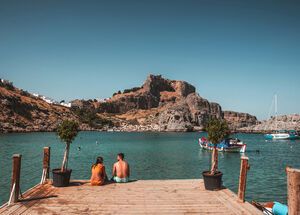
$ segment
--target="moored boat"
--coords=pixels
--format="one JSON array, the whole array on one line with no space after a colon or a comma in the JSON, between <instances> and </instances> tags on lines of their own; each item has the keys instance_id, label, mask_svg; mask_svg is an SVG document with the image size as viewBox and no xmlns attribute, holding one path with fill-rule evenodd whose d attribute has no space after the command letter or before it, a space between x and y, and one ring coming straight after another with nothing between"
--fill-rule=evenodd
<instances>
[{"instance_id":1,"label":"moored boat","mask_svg":"<svg viewBox=\"0 0 300 215\"><path fill-rule=\"evenodd\" d=\"M225 152L235 152L244 153L246 150L246 144L236 138L228 138L224 140L216 145L218 151ZM201 138L199 138L199 146L203 149L209 150L213 150L214 146L215 145L210 142L204 137Z\"/></svg>"},{"instance_id":2,"label":"moored boat","mask_svg":"<svg viewBox=\"0 0 300 215\"><path fill-rule=\"evenodd\" d=\"M252 201L251 204L255 206L257 208L263 212L263 214L270 215L287 215L288 213L288 206L279 202L271 202L259 203L255 201Z\"/></svg>"},{"instance_id":3,"label":"moored boat","mask_svg":"<svg viewBox=\"0 0 300 215\"><path fill-rule=\"evenodd\" d=\"M270 140L287 140L298 139L299 137L298 133L294 130L277 130L277 108L278 98L276 93L274 96L275 115L275 131L273 133L269 133L264 135L265 139ZM272 100L272 104L273 106L273 102Z\"/></svg>"},{"instance_id":4,"label":"moored boat","mask_svg":"<svg viewBox=\"0 0 300 215\"><path fill-rule=\"evenodd\" d=\"M296 139L300 138L298 133L294 130L280 130L276 131L274 133L270 133L265 135L265 138L269 140L289 140Z\"/></svg>"}]
</instances>

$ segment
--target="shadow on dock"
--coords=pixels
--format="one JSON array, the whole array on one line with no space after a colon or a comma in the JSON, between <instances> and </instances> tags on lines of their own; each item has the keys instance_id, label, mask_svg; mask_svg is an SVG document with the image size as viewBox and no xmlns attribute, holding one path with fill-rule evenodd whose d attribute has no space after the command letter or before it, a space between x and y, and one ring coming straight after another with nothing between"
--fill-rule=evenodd
<instances>
[{"instance_id":1,"label":"shadow on dock","mask_svg":"<svg viewBox=\"0 0 300 215\"><path fill-rule=\"evenodd\" d=\"M48 196L34 197L24 199L20 199L19 202L27 202L31 201L40 200L52 198L56 198L59 196L57 195L50 195Z\"/></svg>"}]
</instances>

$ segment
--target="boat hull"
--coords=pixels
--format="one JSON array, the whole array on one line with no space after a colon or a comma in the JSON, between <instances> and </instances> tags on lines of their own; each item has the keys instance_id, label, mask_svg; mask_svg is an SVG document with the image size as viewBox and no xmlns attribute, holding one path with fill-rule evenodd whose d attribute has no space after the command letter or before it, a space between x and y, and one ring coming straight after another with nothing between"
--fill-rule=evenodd
<instances>
[{"instance_id":1,"label":"boat hull","mask_svg":"<svg viewBox=\"0 0 300 215\"><path fill-rule=\"evenodd\" d=\"M226 152L241 153L245 153L246 149L246 144L241 143L237 143L237 144L232 145L228 147L216 147L219 152ZM199 145L202 149L207 150L211 150L211 152L214 148L214 147L211 143L204 141L203 142L200 138L199 140Z\"/></svg>"},{"instance_id":2,"label":"boat hull","mask_svg":"<svg viewBox=\"0 0 300 215\"><path fill-rule=\"evenodd\" d=\"M263 137L265 137L265 139L270 140L290 140L297 139L300 137L297 135L293 135L286 133L276 133L272 134L267 134Z\"/></svg>"}]
</instances>

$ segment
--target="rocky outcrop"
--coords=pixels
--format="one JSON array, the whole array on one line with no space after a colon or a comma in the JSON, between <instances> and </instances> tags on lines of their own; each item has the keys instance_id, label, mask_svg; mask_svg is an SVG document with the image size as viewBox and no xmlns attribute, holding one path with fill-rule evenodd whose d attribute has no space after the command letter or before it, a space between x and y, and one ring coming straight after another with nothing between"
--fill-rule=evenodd
<instances>
[{"instance_id":1,"label":"rocky outcrop","mask_svg":"<svg viewBox=\"0 0 300 215\"><path fill-rule=\"evenodd\" d=\"M185 97L191 94L191 93L195 93L195 87L188 83L184 81L171 81L171 85L172 87L179 96Z\"/></svg>"},{"instance_id":2,"label":"rocky outcrop","mask_svg":"<svg viewBox=\"0 0 300 215\"><path fill-rule=\"evenodd\" d=\"M258 124L258 121L256 117L247 113L242 113L231 111L224 111L223 114L224 118L227 122L231 130L238 130L242 128L252 126Z\"/></svg>"},{"instance_id":3,"label":"rocky outcrop","mask_svg":"<svg viewBox=\"0 0 300 215\"><path fill-rule=\"evenodd\" d=\"M267 132L275 130L295 130L300 131L300 115L298 114L293 114L289 115L283 115L276 117L278 118L272 117L270 119L261 121L259 124L254 125L246 127L240 129L241 131L250 132Z\"/></svg>"},{"instance_id":4,"label":"rocky outcrop","mask_svg":"<svg viewBox=\"0 0 300 215\"><path fill-rule=\"evenodd\" d=\"M184 103L172 107L167 109L160 114L159 117L159 127L160 131L181 131L179 132L191 131L193 130L193 126L191 122L192 120L191 114L188 105Z\"/></svg>"},{"instance_id":5,"label":"rocky outcrop","mask_svg":"<svg viewBox=\"0 0 300 215\"><path fill-rule=\"evenodd\" d=\"M165 103L170 101L170 97L165 93L167 92L173 95L172 100L174 102L177 98L181 98L185 97L191 93L195 92L195 87L183 81L173 81L163 78L159 75L149 75L144 83L141 87L135 87L131 89L123 91L125 93L117 93L110 99L106 101L99 104L98 112L102 113L106 113L121 114L125 113L134 109L140 109L145 110L153 108L157 108L159 106L165 105Z\"/></svg>"},{"instance_id":6,"label":"rocky outcrop","mask_svg":"<svg viewBox=\"0 0 300 215\"><path fill-rule=\"evenodd\" d=\"M192 93L187 96L185 100L189 108L191 115L193 125L197 126L203 129L203 126L208 122L209 118L213 117L218 118L222 118L222 110L220 105L216 103L211 103L207 100L201 97L200 96L200 95L196 93Z\"/></svg>"},{"instance_id":7,"label":"rocky outcrop","mask_svg":"<svg viewBox=\"0 0 300 215\"><path fill-rule=\"evenodd\" d=\"M143 91L149 93L158 98L160 97L160 92L167 91L175 91L175 89L171 86L171 82L168 80L161 77L163 76L159 75L155 76L156 75L149 75L146 80L141 89L141 91Z\"/></svg>"},{"instance_id":8,"label":"rocky outcrop","mask_svg":"<svg viewBox=\"0 0 300 215\"><path fill-rule=\"evenodd\" d=\"M124 119L132 118L131 112L140 117L134 119L142 125L146 124L142 122L147 122L147 124L157 125L160 131L189 131L195 128L200 129L202 128L210 117L222 118L222 110L219 104L209 102L201 97L195 92L196 90L194 86L184 81L178 81L165 79L159 75L149 75L144 83L141 87L137 87L114 94L112 98L104 102L100 103L98 109L99 113L113 114L117 117ZM147 112L143 110L151 110ZM156 117L152 117L155 113Z\"/></svg>"},{"instance_id":9,"label":"rocky outcrop","mask_svg":"<svg viewBox=\"0 0 300 215\"><path fill-rule=\"evenodd\" d=\"M133 109L142 109L144 110L153 108L158 107L159 103L159 97L157 97L148 92L143 92L139 90L139 91L132 93L119 94L114 96L113 98L105 102L99 104L98 112L101 113L105 113L120 114L125 113Z\"/></svg>"},{"instance_id":10,"label":"rocky outcrop","mask_svg":"<svg viewBox=\"0 0 300 215\"><path fill-rule=\"evenodd\" d=\"M89 108L87 109L93 108L92 100L83 100L78 99L71 101L71 106L74 108L86 109Z\"/></svg>"}]
</instances>

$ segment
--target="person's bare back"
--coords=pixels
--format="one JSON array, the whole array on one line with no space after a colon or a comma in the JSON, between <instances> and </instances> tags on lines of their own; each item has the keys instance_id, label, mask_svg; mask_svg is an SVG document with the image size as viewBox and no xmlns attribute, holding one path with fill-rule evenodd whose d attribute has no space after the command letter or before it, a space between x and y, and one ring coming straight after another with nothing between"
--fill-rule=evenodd
<instances>
[{"instance_id":1,"label":"person's bare back","mask_svg":"<svg viewBox=\"0 0 300 215\"><path fill-rule=\"evenodd\" d=\"M130 172L129 165L126 161L122 160L124 159L124 155L125 154L121 153L119 155L118 153L117 160L118 160L113 166L113 176L115 181L118 182L127 182L130 176Z\"/></svg>"},{"instance_id":2,"label":"person's bare back","mask_svg":"<svg viewBox=\"0 0 300 215\"><path fill-rule=\"evenodd\" d=\"M121 160L119 161L114 164L116 172L116 176L120 178L124 178L129 177L129 166L127 162L123 160Z\"/></svg>"}]
</instances>

